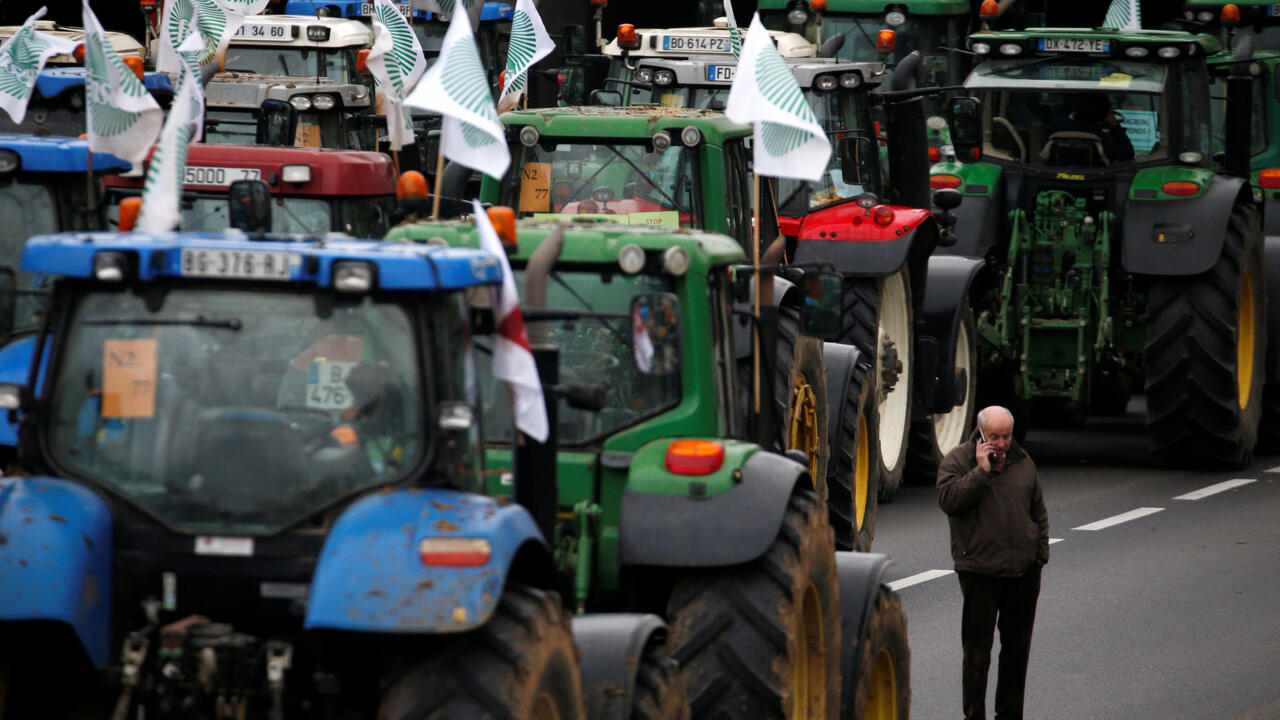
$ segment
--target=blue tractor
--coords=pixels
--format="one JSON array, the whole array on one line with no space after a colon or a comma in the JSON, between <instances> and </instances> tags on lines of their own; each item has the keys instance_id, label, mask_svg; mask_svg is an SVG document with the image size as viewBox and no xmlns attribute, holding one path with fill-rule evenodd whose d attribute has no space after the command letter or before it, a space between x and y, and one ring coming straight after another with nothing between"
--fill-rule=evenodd
<instances>
[{"instance_id":1,"label":"blue tractor","mask_svg":"<svg viewBox=\"0 0 1280 720\"><path fill-rule=\"evenodd\" d=\"M23 271L55 275L47 317L32 339L25 383L0 385L0 406L19 419L22 475L0 478L0 717L222 718L417 717L582 717L583 690L569 618L552 587L551 554L533 516L523 505L484 497L483 441L469 347L483 313L468 304L468 291L486 290L502 280L498 258L477 250L229 230L221 234L63 233L30 238L22 255ZM270 206L232 188L250 210L245 226L261 226ZM523 475L517 467L516 483L555 485L555 471Z\"/></svg>"},{"instance_id":2,"label":"blue tractor","mask_svg":"<svg viewBox=\"0 0 1280 720\"><path fill-rule=\"evenodd\" d=\"M22 123L14 123L7 113L0 113L0 133L29 134L43 136L79 137L86 132L85 93L86 70L82 65L42 69L37 77L34 90ZM143 74L142 80L149 93L162 107L167 108L172 100L174 89L170 78L164 73L149 71Z\"/></svg>"}]
</instances>

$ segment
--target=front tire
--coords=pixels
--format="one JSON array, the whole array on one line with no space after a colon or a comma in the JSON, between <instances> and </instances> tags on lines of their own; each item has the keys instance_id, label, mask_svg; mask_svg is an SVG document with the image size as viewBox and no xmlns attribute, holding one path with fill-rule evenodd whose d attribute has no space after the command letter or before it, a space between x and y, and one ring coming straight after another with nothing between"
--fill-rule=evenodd
<instances>
[{"instance_id":1,"label":"front tire","mask_svg":"<svg viewBox=\"0 0 1280 720\"><path fill-rule=\"evenodd\" d=\"M874 360L873 389L876 422L874 436L877 440L879 502L891 502L901 484L906 465L914 387L914 318L910 277L905 267L893 275L882 278L849 278L845 280L844 305L844 326L840 342L854 345Z\"/></svg>"},{"instance_id":2,"label":"front tire","mask_svg":"<svg viewBox=\"0 0 1280 720\"><path fill-rule=\"evenodd\" d=\"M836 547L840 550L870 551L874 537L878 501L875 444L872 430L874 419L871 398L870 369L861 364L853 369L843 395L843 408L831 408L832 413L839 411L839 435L833 440L827 478L828 508L829 520L835 534Z\"/></svg>"},{"instance_id":3,"label":"front tire","mask_svg":"<svg viewBox=\"0 0 1280 720\"><path fill-rule=\"evenodd\" d=\"M668 603L669 655L679 661L695 717L786 718L791 720L838 717L840 700L840 607L833 538L825 514L812 490L801 490L792 496L774 544L758 559L738 566L698 571L677 581Z\"/></svg>"},{"instance_id":4,"label":"front tire","mask_svg":"<svg viewBox=\"0 0 1280 720\"><path fill-rule=\"evenodd\" d=\"M882 584L877 590L865 637L860 639L856 688L853 700L853 712L846 716L865 720L906 720L909 715L910 693L910 656L906 617L901 607L901 598Z\"/></svg>"},{"instance_id":5,"label":"front tire","mask_svg":"<svg viewBox=\"0 0 1280 720\"><path fill-rule=\"evenodd\" d=\"M958 377L963 374L965 382L963 403L952 407L948 412L931 414L912 423L906 478L907 482L932 485L936 482L938 469L943 458L958 445L966 440L974 426L977 409L977 344L976 325L972 310L965 308L957 334L955 360L952 372Z\"/></svg>"},{"instance_id":6,"label":"front tire","mask_svg":"<svg viewBox=\"0 0 1280 720\"><path fill-rule=\"evenodd\" d=\"M1153 281L1149 294L1145 352L1149 442L1152 452L1163 457L1176 457L1214 467L1243 468L1251 462L1262 412L1266 337L1266 293L1262 241L1254 208L1238 204L1233 210L1219 260L1208 272L1188 277L1162 277Z\"/></svg>"},{"instance_id":7,"label":"front tire","mask_svg":"<svg viewBox=\"0 0 1280 720\"><path fill-rule=\"evenodd\" d=\"M585 707L578 653L572 639L569 616L560 606L556 594L509 583L496 611L486 626L454 637L437 637L441 647L427 658L410 661L384 687L378 714L378 720L448 720L454 718L529 718L533 720L585 720Z\"/></svg>"},{"instance_id":8,"label":"front tire","mask_svg":"<svg viewBox=\"0 0 1280 720\"><path fill-rule=\"evenodd\" d=\"M780 453L798 448L808 456L810 477L817 479L827 477L830 452L826 370L823 360L823 342L818 338L802 334L799 309L783 305L778 311L776 367L774 373L775 422L778 428L774 450ZM820 500L827 502L826 489L820 485Z\"/></svg>"}]
</instances>

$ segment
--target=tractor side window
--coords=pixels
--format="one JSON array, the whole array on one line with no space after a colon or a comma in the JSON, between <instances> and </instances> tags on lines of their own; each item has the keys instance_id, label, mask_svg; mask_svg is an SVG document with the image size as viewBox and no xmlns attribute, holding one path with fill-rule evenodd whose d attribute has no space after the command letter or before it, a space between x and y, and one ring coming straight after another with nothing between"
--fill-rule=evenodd
<instances>
[{"instance_id":1,"label":"tractor side window","mask_svg":"<svg viewBox=\"0 0 1280 720\"><path fill-rule=\"evenodd\" d=\"M1182 75L1181 90L1182 150L1198 152L1207 159L1210 154L1210 110L1208 80L1204 73L1183 71ZM1257 104L1259 83L1254 82L1255 110L1260 109Z\"/></svg>"},{"instance_id":2,"label":"tractor side window","mask_svg":"<svg viewBox=\"0 0 1280 720\"><path fill-rule=\"evenodd\" d=\"M723 147L726 183L726 206L729 234L746 247L750 240L751 217L752 213L748 171L744 145L741 140L726 141Z\"/></svg>"},{"instance_id":3,"label":"tractor side window","mask_svg":"<svg viewBox=\"0 0 1280 720\"><path fill-rule=\"evenodd\" d=\"M723 268L708 277L708 294L713 313L713 328L715 375L715 388L718 408L720 412L718 419L721 434L727 437L745 437L745 429L741 426L743 416L737 407L738 395L734 337L732 319L732 290L727 268Z\"/></svg>"}]
</instances>

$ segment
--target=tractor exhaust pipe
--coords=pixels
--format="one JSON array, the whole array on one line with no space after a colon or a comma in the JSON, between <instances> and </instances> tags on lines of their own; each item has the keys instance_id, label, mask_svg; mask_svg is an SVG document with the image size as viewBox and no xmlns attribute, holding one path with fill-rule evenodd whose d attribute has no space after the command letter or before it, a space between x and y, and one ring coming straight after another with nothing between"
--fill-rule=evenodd
<instances>
[{"instance_id":1,"label":"tractor exhaust pipe","mask_svg":"<svg viewBox=\"0 0 1280 720\"><path fill-rule=\"evenodd\" d=\"M922 97L911 97L903 100L886 100L885 107L889 142L887 150L891 181L889 191L891 200L898 205L927 209L932 206L929 191L929 167L924 105ZM921 57L918 51L913 51L895 67L891 85L894 91L907 90L920 65Z\"/></svg>"},{"instance_id":2,"label":"tractor exhaust pipe","mask_svg":"<svg viewBox=\"0 0 1280 720\"><path fill-rule=\"evenodd\" d=\"M1250 175L1250 148L1252 112L1252 87L1256 79L1250 72L1253 53L1253 37L1245 36L1239 39L1233 55L1233 61L1227 81L1227 97L1226 136L1224 169L1227 174L1247 179Z\"/></svg>"}]
</instances>

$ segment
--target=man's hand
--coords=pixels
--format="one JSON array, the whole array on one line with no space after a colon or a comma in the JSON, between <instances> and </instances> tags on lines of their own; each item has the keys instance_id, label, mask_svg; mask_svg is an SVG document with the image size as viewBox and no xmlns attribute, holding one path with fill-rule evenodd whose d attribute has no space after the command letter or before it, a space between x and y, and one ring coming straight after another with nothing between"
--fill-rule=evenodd
<instances>
[{"instance_id":1,"label":"man's hand","mask_svg":"<svg viewBox=\"0 0 1280 720\"><path fill-rule=\"evenodd\" d=\"M1004 461L1004 455L997 453L993 443L980 441L977 446L976 453L976 459L980 467L987 472L998 472L1003 469Z\"/></svg>"}]
</instances>

